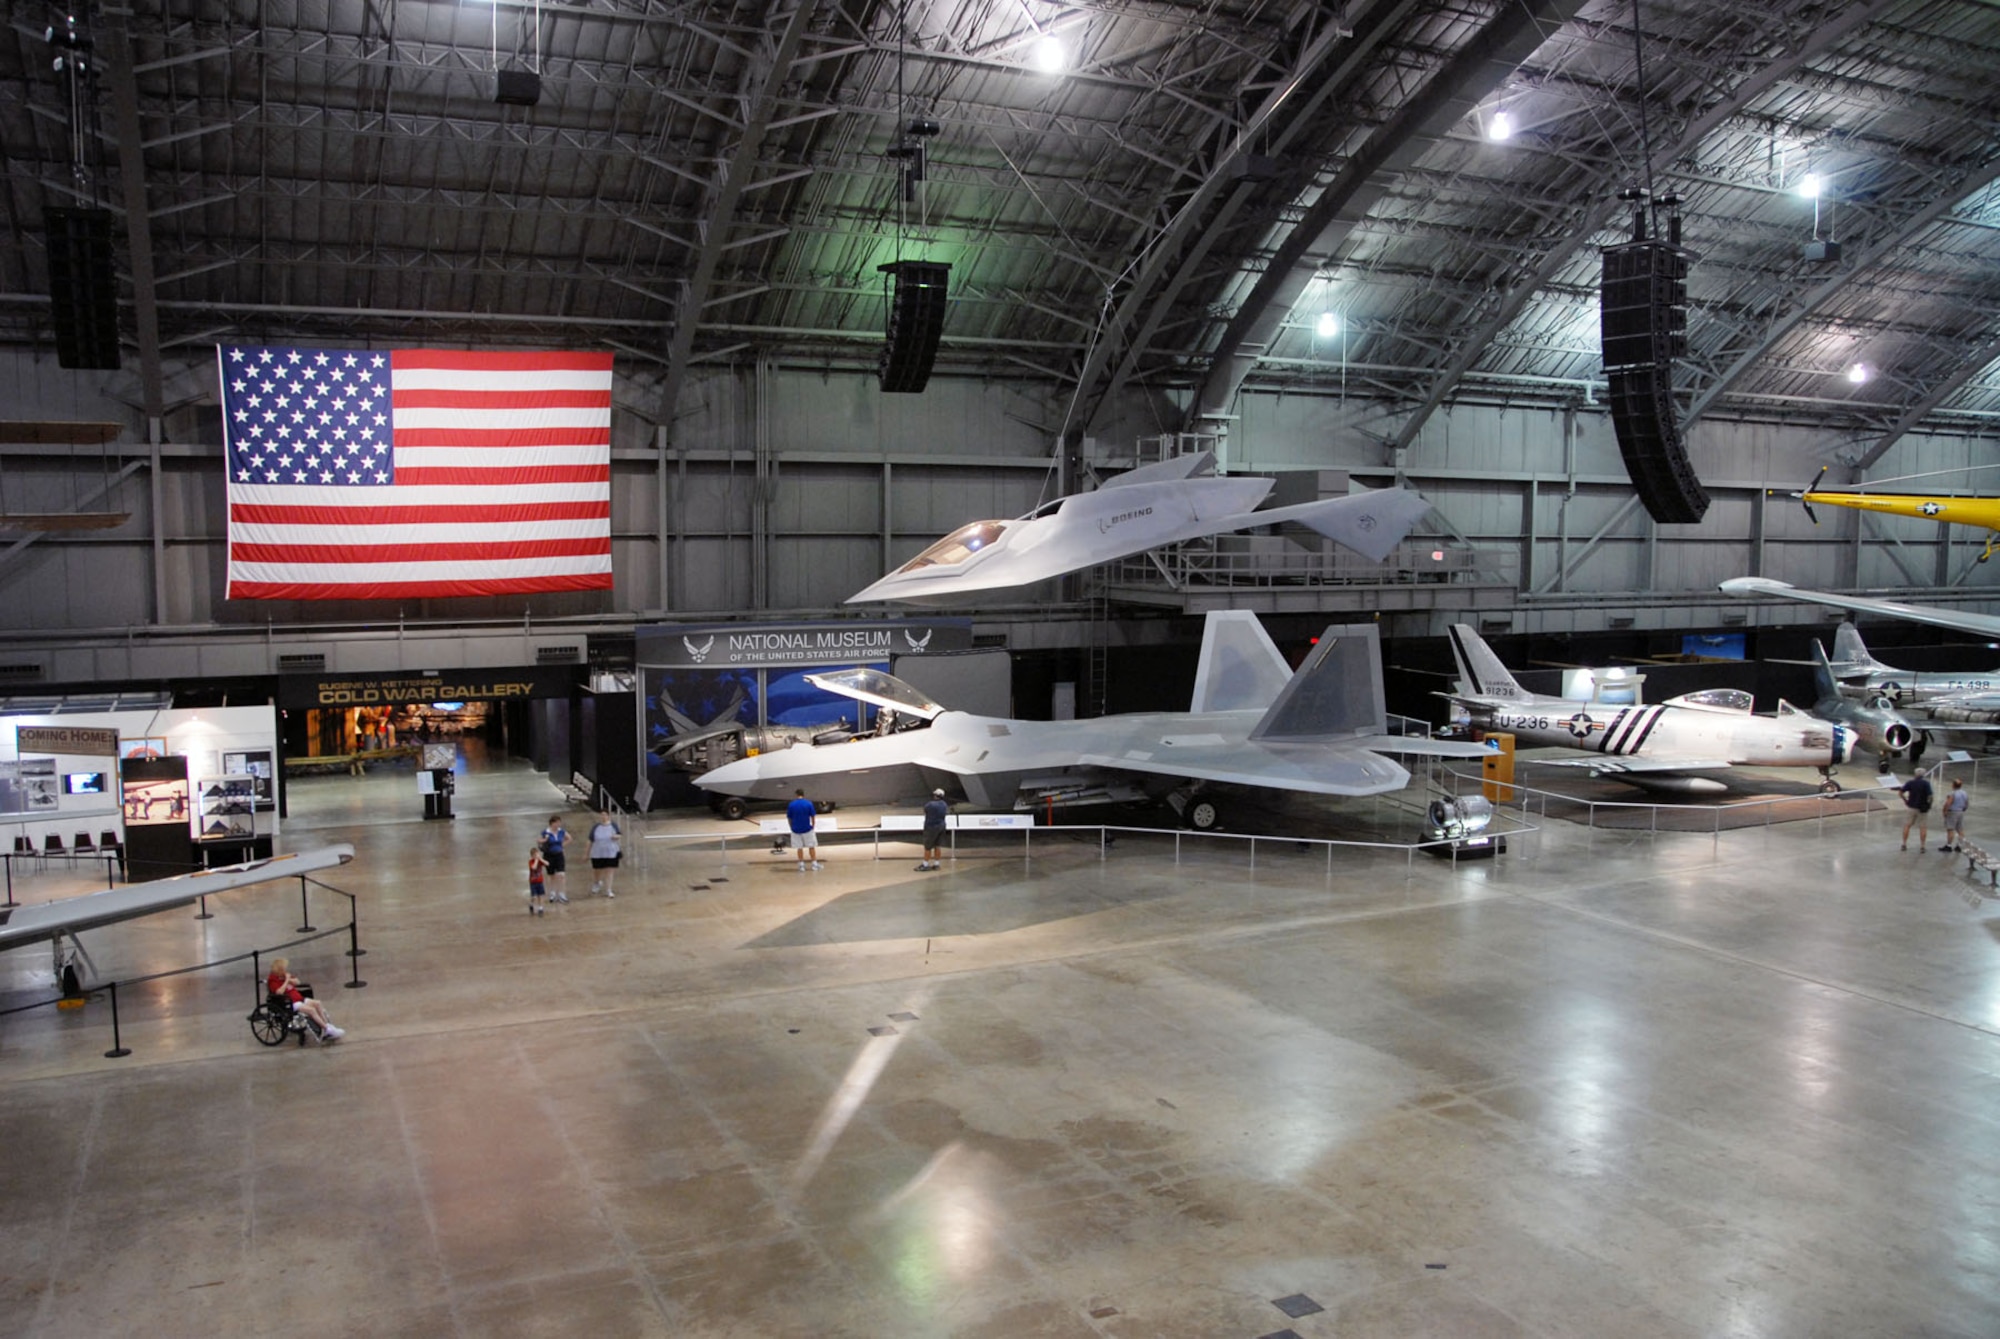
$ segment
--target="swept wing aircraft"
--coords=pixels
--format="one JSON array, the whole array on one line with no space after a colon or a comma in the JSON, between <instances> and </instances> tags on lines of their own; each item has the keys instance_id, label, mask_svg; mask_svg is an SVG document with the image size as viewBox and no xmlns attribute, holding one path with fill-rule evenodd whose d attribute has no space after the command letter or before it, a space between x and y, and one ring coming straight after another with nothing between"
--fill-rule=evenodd
<instances>
[{"instance_id":1,"label":"swept wing aircraft","mask_svg":"<svg viewBox=\"0 0 2000 1339\"><path fill-rule=\"evenodd\" d=\"M1527 744L1579 749L1593 756L1555 761L1555 765L1578 766L1648 789L1686 793L1719 792L1728 788L1711 774L1737 766L1814 766L1828 794L1839 791L1831 769L1849 760L1856 740L1845 725L1821 721L1784 704L1777 718L1754 715L1751 694L1737 689L1706 690L1646 706L1587 705L1570 699L1535 695L1520 686L1473 627L1453 625L1450 636L1459 674L1459 691L1445 694L1485 730L1509 732Z\"/></svg>"},{"instance_id":2,"label":"swept wing aircraft","mask_svg":"<svg viewBox=\"0 0 2000 1339\"><path fill-rule=\"evenodd\" d=\"M978 520L951 532L902 566L847 599L848 604L890 600L923 604L981 591L1024 586L1164 545L1248 528L1291 522L1302 524L1375 562L1381 562L1430 510L1429 502L1410 489L1392 488L1255 511L1276 484L1270 478L1213 476L1214 453L1200 452L1126 471L1094 491L1071 495L1014 520Z\"/></svg>"},{"instance_id":3,"label":"swept wing aircraft","mask_svg":"<svg viewBox=\"0 0 2000 1339\"><path fill-rule=\"evenodd\" d=\"M1971 633L1988 638L2000 639L2000 617L1965 611L1912 604L1881 598L1816 591L1797 587L1785 582L1763 577L1738 577L1719 582L1719 590L1740 598L1776 598L1879 614Z\"/></svg>"},{"instance_id":4,"label":"swept wing aircraft","mask_svg":"<svg viewBox=\"0 0 2000 1339\"><path fill-rule=\"evenodd\" d=\"M322 848L121 887L45 903L0 909L0 951L48 941L54 948L57 979L73 985L76 961L88 962L77 936L85 931L193 903L206 896L259 883L307 874L350 862L354 854L351 844L339 843Z\"/></svg>"},{"instance_id":5,"label":"swept wing aircraft","mask_svg":"<svg viewBox=\"0 0 2000 1339\"><path fill-rule=\"evenodd\" d=\"M1843 621L1836 630L1835 653L1829 671L1840 681L1843 693L1892 703L1902 712L1923 721L1960 728L2000 725L2000 675L1956 672L1921 672L1898 669L1873 658L1854 624ZM1921 735L1911 757L1917 757L1922 748Z\"/></svg>"},{"instance_id":6,"label":"swept wing aircraft","mask_svg":"<svg viewBox=\"0 0 2000 1339\"><path fill-rule=\"evenodd\" d=\"M1377 632L1373 625L1328 628L1295 675L1252 612L1216 610L1207 616L1193 699L1187 712L1123 714L1075 721L1024 721L951 712L891 675L866 667L807 676L814 685L895 711L902 729L840 743L796 746L737 761L700 776L695 784L722 797L718 809L740 815L745 799L788 800L799 787L817 802L854 803L914 801L941 787L981 809L1004 810L1162 799L1198 830L1214 827L1222 816L1211 786L1234 786L1357 797L1402 789L1410 774L1389 755L1485 756L1478 744L1388 735Z\"/></svg>"},{"instance_id":7,"label":"swept wing aircraft","mask_svg":"<svg viewBox=\"0 0 2000 1339\"><path fill-rule=\"evenodd\" d=\"M1920 757L1926 742L1923 735L1887 696L1877 693L1858 695L1845 692L1821 643L1815 639L1813 664L1817 697L1811 712L1815 717L1843 725L1854 732L1857 747L1876 756L1880 772L1890 771L1892 759L1907 752L1914 763ZM1852 631L1852 624L1842 624L1843 628Z\"/></svg>"},{"instance_id":8,"label":"swept wing aircraft","mask_svg":"<svg viewBox=\"0 0 2000 1339\"><path fill-rule=\"evenodd\" d=\"M1819 478L1805 489L1791 495L1800 499L1816 525L1817 519L1813 504L1822 503L1868 512L1930 520L1943 524L1964 524L1987 529L1990 535L1977 561L1986 562L2000 543L2000 497L1958 497L1927 494L1886 493L1821 489L1817 484L1827 471L1823 466Z\"/></svg>"}]
</instances>

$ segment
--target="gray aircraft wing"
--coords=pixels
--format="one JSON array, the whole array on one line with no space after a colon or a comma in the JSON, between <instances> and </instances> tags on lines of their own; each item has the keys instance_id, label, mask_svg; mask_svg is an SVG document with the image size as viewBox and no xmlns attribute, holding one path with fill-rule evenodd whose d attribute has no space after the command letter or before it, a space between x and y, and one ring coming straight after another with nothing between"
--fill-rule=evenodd
<instances>
[{"instance_id":1,"label":"gray aircraft wing","mask_svg":"<svg viewBox=\"0 0 2000 1339\"><path fill-rule=\"evenodd\" d=\"M1583 757L1558 759L1537 757L1529 760L1539 765L1582 768L1598 773L1645 774L1671 774L1729 770L1733 765L1725 760L1683 759L1658 759L1625 755L1592 755Z\"/></svg>"},{"instance_id":2,"label":"gray aircraft wing","mask_svg":"<svg viewBox=\"0 0 2000 1339\"><path fill-rule=\"evenodd\" d=\"M240 887L309 873L349 862L354 856L352 845L341 843L315 850L107 890L47 903L14 907L0 926L0 950L51 940L199 901L202 897Z\"/></svg>"},{"instance_id":3,"label":"gray aircraft wing","mask_svg":"<svg viewBox=\"0 0 2000 1339\"><path fill-rule=\"evenodd\" d=\"M1760 577L1738 577L1721 582L1719 588L1726 593L1741 598L1769 597L1823 605L1835 608L1859 610L1991 637L2000 637L2000 616L1912 604L1879 598L1823 592L1799 588L1785 582Z\"/></svg>"}]
</instances>

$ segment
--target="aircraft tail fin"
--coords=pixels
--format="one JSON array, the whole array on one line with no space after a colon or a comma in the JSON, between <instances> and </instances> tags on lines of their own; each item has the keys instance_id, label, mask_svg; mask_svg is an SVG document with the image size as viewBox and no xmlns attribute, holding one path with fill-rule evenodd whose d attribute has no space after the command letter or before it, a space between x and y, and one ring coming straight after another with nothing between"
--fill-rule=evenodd
<instances>
[{"instance_id":1,"label":"aircraft tail fin","mask_svg":"<svg viewBox=\"0 0 2000 1339\"><path fill-rule=\"evenodd\" d=\"M1197 712L1269 708L1291 677L1291 669L1253 612L1242 610L1218 610L1207 613L1191 710Z\"/></svg>"},{"instance_id":2,"label":"aircraft tail fin","mask_svg":"<svg viewBox=\"0 0 2000 1339\"><path fill-rule=\"evenodd\" d=\"M1380 736L1387 732L1387 714L1378 629L1372 624L1329 626L1320 636L1315 647L1249 734L1250 740L1303 740L1358 733Z\"/></svg>"},{"instance_id":3,"label":"aircraft tail fin","mask_svg":"<svg viewBox=\"0 0 2000 1339\"><path fill-rule=\"evenodd\" d=\"M1827 656L1823 643L1816 638L1813 643L1814 653L1813 671L1817 698L1821 700L1838 696L1838 687L1833 670Z\"/></svg>"},{"instance_id":4,"label":"aircraft tail fin","mask_svg":"<svg viewBox=\"0 0 2000 1339\"><path fill-rule=\"evenodd\" d=\"M1462 692L1472 696L1526 701L1531 697L1515 680L1486 642L1468 625L1454 624L1449 634Z\"/></svg>"},{"instance_id":5,"label":"aircraft tail fin","mask_svg":"<svg viewBox=\"0 0 2000 1339\"><path fill-rule=\"evenodd\" d=\"M1842 621L1837 627L1831 664L1836 675L1856 675L1875 670L1883 670L1888 668L1871 655L1856 627L1851 621Z\"/></svg>"}]
</instances>

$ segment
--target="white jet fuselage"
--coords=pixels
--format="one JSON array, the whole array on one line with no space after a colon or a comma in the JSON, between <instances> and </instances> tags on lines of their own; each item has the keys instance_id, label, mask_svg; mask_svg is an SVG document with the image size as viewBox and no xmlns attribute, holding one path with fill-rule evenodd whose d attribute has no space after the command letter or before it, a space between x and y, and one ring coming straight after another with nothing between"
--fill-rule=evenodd
<instances>
[{"instance_id":1,"label":"white jet fuselage","mask_svg":"<svg viewBox=\"0 0 2000 1339\"><path fill-rule=\"evenodd\" d=\"M1034 804L1043 795L1069 803L1159 795L1184 778L1343 795L1366 795L1399 789L1408 783L1408 771L1388 757L1328 740L1251 744L1248 735L1265 713L1259 710L1122 714L1080 721L1021 721L946 711L927 727L826 745L799 745L733 762L696 778L703 790L761 800L788 800L798 788L815 801L861 804L919 800L939 786L959 792L976 805L1000 809Z\"/></svg>"},{"instance_id":2,"label":"white jet fuselage","mask_svg":"<svg viewBox=\"0 0 2000 1339\"><path fill-rule=\"evenodd\" d=\"M1660 762L1685 760L1753 766L1836 766L1846 761L1854 747L1851 732L1839 725L1796 713L1772 718L1726 708L1679 703L1632 706L1592 705L1559 698L1535 697L1521 703L1467 703L1472 721L1488 731L1512 733L1520 744L1571 748L1608 756L1643 758Z\"/></svg>"}]
</instances>

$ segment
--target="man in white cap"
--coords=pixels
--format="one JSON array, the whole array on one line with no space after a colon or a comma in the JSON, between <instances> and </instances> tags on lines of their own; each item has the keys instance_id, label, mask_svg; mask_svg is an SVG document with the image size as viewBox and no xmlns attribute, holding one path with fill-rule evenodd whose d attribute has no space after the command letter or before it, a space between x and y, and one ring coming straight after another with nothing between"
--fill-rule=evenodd
<instances>
[{"instance_id":1,"label":"man in white cap","mask_svg":"<svg viewBox=\"0 0 2000 1339\"><path fill-rule=\"evenodd\" d=\"M922 836L924 851L923 859L916 868L920 871L941 869L941 851L946 830L949 809L943 789L935 789L923 810L924 826Z\"/></svg>"}]
</instances>

